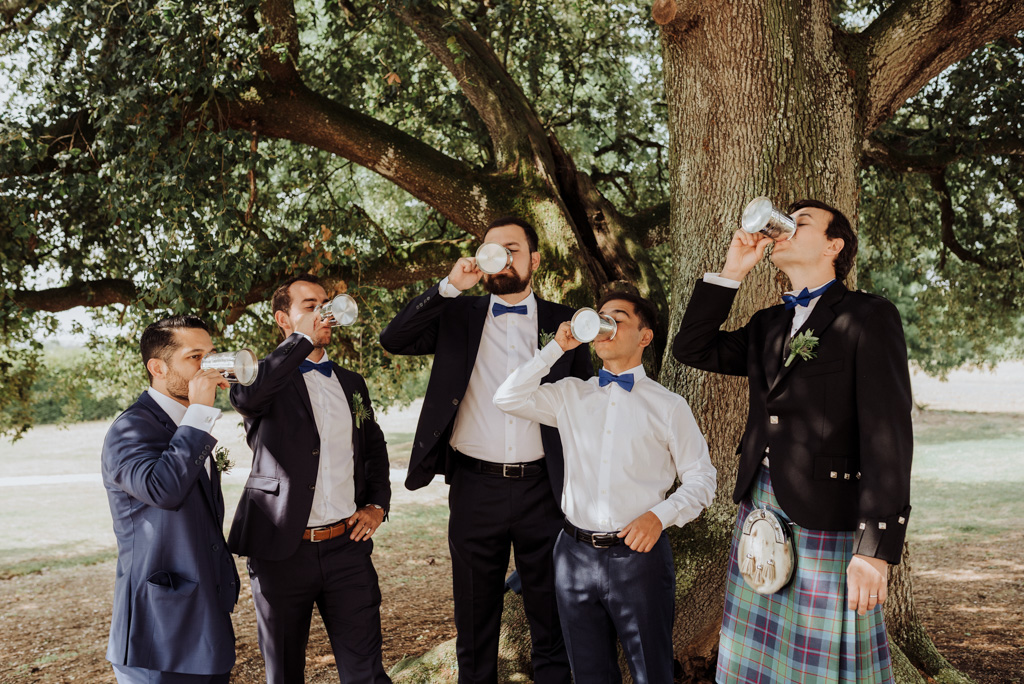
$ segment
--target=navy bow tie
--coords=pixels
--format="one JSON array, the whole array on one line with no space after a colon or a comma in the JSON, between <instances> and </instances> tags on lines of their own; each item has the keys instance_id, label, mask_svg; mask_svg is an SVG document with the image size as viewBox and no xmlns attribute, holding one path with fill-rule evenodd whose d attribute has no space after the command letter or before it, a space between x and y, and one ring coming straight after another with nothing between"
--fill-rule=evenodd
<instances>
[{"instance_id":1,"label":"navy bow tie","mask_svg":"<svg viewBox=\"0 0 1024 684\"><path fill-rule=\"evenodd\" d=\"M615 383L630 393L634 385L634 375L630 373L620 375L616 375L604 369L599 370L599 386L604 387L611 383Z\"/></svg>"},{"instance_id":2,"label":"navy bow tie","mask_svg":"<svg viewBox=\"0 0 1024 684\"><path fill-rule=\"evenodd\" d=\"M316 370L323 374L326 377L331 378L332 371L330 363L314 363L307 359L300 364L299 370L304 374L308 372Z\"/></svg>"},{"instance_id":3,"label":"navy bow tie","mask_svg":"<svg viewBox=\"0 0 1024 684\"><path fill-rule=\"evenodd\" d=\"M789 310L798 306L807 307L813 299L823 294L835 281L834 280L817 289L809 292L806 286L798 295L783 294L782 298L785 304L785 309Z\"/></svg>"},{"instance_id":4,"label":"navy bow tie","mask_svg":"<svg viewBox=\"0 0 1024 684\"><path fill-rule=\"evenodd\" d=\"M527 306L523 305L507 306L497 302L495 302L492 307L492 312L495 317L508 313L527 314Z\"/></svg>"}]
</instances>

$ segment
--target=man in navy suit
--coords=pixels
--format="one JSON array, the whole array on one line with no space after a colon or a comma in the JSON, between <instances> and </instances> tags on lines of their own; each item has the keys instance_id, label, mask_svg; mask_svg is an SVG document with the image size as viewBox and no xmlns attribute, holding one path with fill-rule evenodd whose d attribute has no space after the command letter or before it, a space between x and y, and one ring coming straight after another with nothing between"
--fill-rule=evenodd
<instances>
[{"instance_id":1,"label":"man in navy suit","mask_svg":"<svg viewBox=\"0 0 1024 684\"><path fill-rule=\"evenodd\" d=\"M390 471L384 435L375 421L364 378L330 361L324 352L332 334L329 323L322 321L317 309L328 300L326 292L314 276L302 275L283 283L272 297L272 310L286 339L260 363L258 378L251 386L234 385L230 401L244 417L248 442L255 455L228 538L231 551L249 557L248 567L257 614L259 640L269 683L304 682L305 655L313 605L317 605L331 642L340 679L347 684L390 683L381 663L380 589L371 557L373 534L385 518L390 502Z\"/></svg>"},{"instance_id":2,"label":"man in navy suit","mask_svg":"<svg viewBox=\"0 0 1024 684\"><path fill-rule=\"evenodd\" d=\"M234 637L230 615L239 593L238 577L222 533L224 509L218 470L211 455L217 440L209 433L221 412L213 407L217 387L227 388L228 383L217 371L200 369L201 358L214 350L206 323L194 316L173 316L149 325L140 339L141 354L150 378L150 388L110 426L102 449L102 475L112 515L118 546L113 612L107 656L121 684L177 684L226 683L235 660Z\"/></svg>"},{"instance_id":3,"label":"man in navy suit","mask_svg":"<svg viewBox=\"0 0 1024 684\"><path fill-rule=\"evenodd\" d=\"M497 659L504 586L510 550L513 546L532 638L533 678L539 684L570 682L570 670L555 602L552 548L563 521L560 506L563 479L562 448L556 429L504 414L493 405L493 393L511 372L534 355L542 338L554 334L561 322L571 319L573 309L539 299L532 291L531 276L540 263L537 234L527 221L506 217L490 223L483 240L505 246L512 262L500 273L484 277L472 258L459 258L448 277L411 301L381 333L381 345L392 354L435 355L412 451L406 485L411 490L427 485L437 473L445 473L450 484L449 543L453 566L453 587L460 683L494 684L497 680ZM588 348L581 347L557 361L543 382L553 382L570 375L584 379L593 375ZM460 294L482 281L490 295L469 297Z\"/></svg>"}]
</instances>

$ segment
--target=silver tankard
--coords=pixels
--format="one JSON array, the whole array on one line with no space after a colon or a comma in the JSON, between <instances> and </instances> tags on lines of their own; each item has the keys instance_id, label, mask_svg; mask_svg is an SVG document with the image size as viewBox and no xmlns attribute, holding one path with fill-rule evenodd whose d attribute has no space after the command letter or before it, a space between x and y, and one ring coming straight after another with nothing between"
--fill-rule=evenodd
<instances>
[{"instance_id":1,"label":"silver tankard","mask_svg":"<svg viewBox=\"0 0 1024 684\"><path fill-rule=\"evenodd\" d=\"M585 307L578 310L573 316L570 322L570 330L574 338L584 343L589 343L596 340L609 340L614 339L617 329L617 322L609 316L598 312L592 308Z\"/></svg>"},{"instance_id":2,"label":"silver tankard","mask_svg":"<svg viewBox=\"0 0 1024 684\"><path fill-rule=\"evenodd\" d=\"M201 361L201 370L216 370L231 383L240 384L244 386L250 386L258 376L258 363L255 355L250 349L243 349L238 351L207 354Z\"/></svg>"},{"instance_id":3,"label":"silver tankard","mask_svg":"<svg viewBox=\"0 0 1024 684\"><path fill-rule=\"evenodd\" d=\"M319 315L323 321L331 320L330 327L345 326L351 325L356 321L358 314L358 306L354 298L346 294L339 294L329 302L319 307Z\"/></svg>"},{"instance_id":4,"label":"silver tankard","mask_svg":"<svg viewBox=\"0 0 1024 684\"><path fill-rule=\"evenodd\" d=\"M505 247L497 243L487 242L481 245L478 249L475 256L476 264L480 271L489 275L494 275L506 269L512 262L512 253Z\"/></svg>"},{"instance_id":5,"label":"silver tankard","mask_svg":"<svg viewBox=\"0 0 1024 684\"><path fill-rule=\"evenodd\" d=\"M742 230L751 234L761 232L776 240L789 240L796 231L796 224L793 218L775 207L769 198L761 196L751 201L744 210L741 219Z\"/></svg>"}]
</instances>

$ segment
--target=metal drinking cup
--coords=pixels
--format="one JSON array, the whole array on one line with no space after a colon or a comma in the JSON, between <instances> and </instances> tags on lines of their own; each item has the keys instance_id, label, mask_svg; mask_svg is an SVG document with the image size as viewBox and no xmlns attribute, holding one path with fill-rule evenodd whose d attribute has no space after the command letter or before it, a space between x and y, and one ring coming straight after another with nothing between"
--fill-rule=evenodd
<instances>
[{"instance_id":1,"label":"metal drinking cup","mask_svg":"<svg viewBox=\"0 0 1024 684\"><path fill-rule=\"evenodd\" d=\"M254 353L248 349L243 349L238 351L214 353L209 354L201 360L201 370L216 370L231 383L240 384L244 386L252 385L258 374L258 362Z\"/></svg>"},{"instance_id":2,"label":"metal drinking cup","mask_svg":"<svg viewBox=\"0 0 1024 684\"><path fill-rule=\"evenodd\" d=\"M751 201L744 210L741 219L742 230L751 234L761 232L776 240L789 240L796 231L796 224L793 218L775 207L769 198L761 196Z\"/></svg>"},{"instance_id":3,"label":"metal drinking cup","mask_svg":"<svg viewBox=\"0 0 1024 684\"><path fill-rule=\"evenodd\" d=\"M475 256L476 264L480 271L489 275L494 275L504 270L512 264L512 253L505 247L497 243L487 242L481 245L478 249Z\"/></svg>"},{"instance_id":4,"label":"metal drinking cup","mask_svg":"<svg viewBox=\"0 0 1024 684\"><path fill-rule=\"evenodd\" d=\"M331 318L331 327L346 326L350 326L356 321L358 314L358 306L355 299L349 295L345 294L339 294L329 302L321 306L319 310L321 319L325 321Z\"/></svg>"},{"instance_id":5,"label":"metal drinking cup","mask_svg":"<svg viewBox=\"0 0 1024 684\"><path fill-rule=\"evenodd\" d=\"M598 340L609 340L614 339L617 329L617 324L614 319L591 308L585 307L578 310L573 316L570 322L570 329L574 338L584 343L588 343Z\"/></svg>"}]
</instances>

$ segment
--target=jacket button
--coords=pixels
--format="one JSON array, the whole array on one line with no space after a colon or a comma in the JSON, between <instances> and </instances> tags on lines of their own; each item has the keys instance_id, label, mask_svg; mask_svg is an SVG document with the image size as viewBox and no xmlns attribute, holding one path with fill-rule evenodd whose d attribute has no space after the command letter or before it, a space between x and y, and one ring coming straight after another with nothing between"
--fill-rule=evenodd
<instances>
[{"instance_id":1,"label":"jacket button","mask_svg":"<svg viewBox=\"0 0 1024 684\"><path fill-rule=\"evenodd\" d=\"M315 491L315 485L311 484L310 486L309 484L309 490L314 491Z\"/></svg>"},{"instance_id":2,"label":"jacket button","mask_svg":"<svg viewBox=\"0 0 1024 684\"><path fill-rule=\"evenodd\" d=\"M439 437L441 433L440 432L440 431L435 430L433 433L433 434L435 437Z\"/></svg>"},{"instance_id":3,"label":"jacket button","mask_svg":"<svg viewBox=\"0 0 1024 684\"><path fill-rule=\"evenodd\" d=\"M212 550L215 551L219 550L219 545L215 544L212 545Z\"/></svg>"},{"instance_id":4,"label":"jacket button","mask_svg":"<svg viewBox=\"0 0 1024 684\"><path fill-rule=\"evenodd\" d=\"M453 398L452 400L452 404L456 406L458 406L459 402L459 399L457 398Z\"/></svg>"},{"instance_id":5,"label":"jacket button","mask_svg":"<svg viewBox=\"0 0 1024 684\"><path fill-rule=\"evenodd\" d=\"M769 422L774 425L779 423L779 420L778 416L773 415L769 417Z\"/></svg>"},{"instance_id":6,"label":"jacket button","mask_svg":"<svg viewBox=\"0 0 1024 684\"><path fill-rule=\"evenodd\" d=\"M202 465L203 462L202 459L196 459L194 462L195 465Z\"/></svg>"},{"instance_id":7,"label":"jacket button","mask_svg":"<svg viewBox=\"0 0 1024 684\"><path fill-rule=\"evenodd\" d=\"M311 452L312 456L318 456L320 455L320 451L319 449L315 449Z\"/></svg>"}]
</instances>

